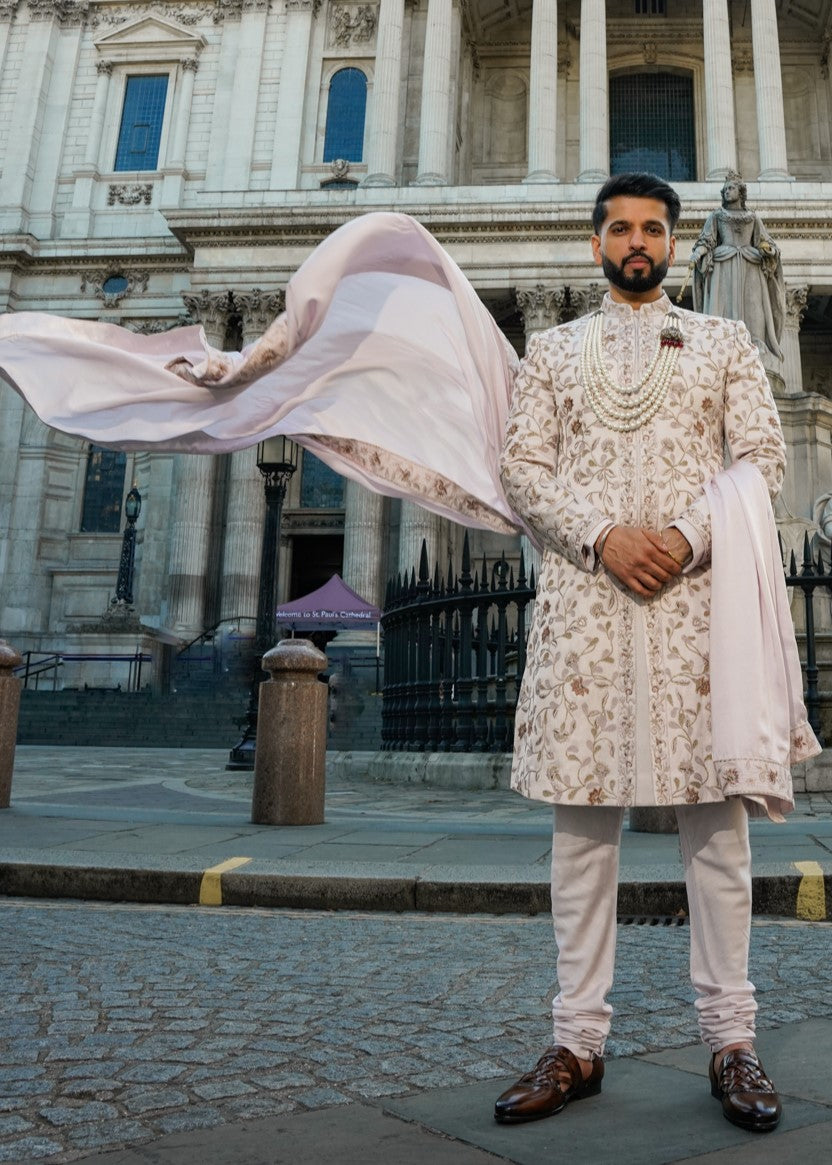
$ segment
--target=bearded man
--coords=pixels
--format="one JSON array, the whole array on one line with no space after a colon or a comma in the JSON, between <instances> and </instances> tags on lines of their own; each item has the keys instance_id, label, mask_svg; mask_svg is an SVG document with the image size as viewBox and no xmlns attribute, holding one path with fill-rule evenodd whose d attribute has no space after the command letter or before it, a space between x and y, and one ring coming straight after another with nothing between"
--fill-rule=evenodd
<instances>
[{"instance_id":1,"label":"bearded man","mask_svg":"<svg viewBox=\"0 0 832 1165\"><path fill-rule=\"evenodd\" d=\"M510 503L545 548L526 667L518 703L512 785L526 796L554 803L552 894L559 990L553 1004L554 1046L496 1102L495 1118L510 1124L559 1113L569 1101L600 1093L612 1010L606 999L613 982L619 842L627 806L675 806L685 869L691 929L691 974L702 1036L711 1053L710 1083L727 1119L748 1130L769 1131L780 1121L781 1103L754 1050L755 990L747 976L752 889L747 805L775 816L793 806L789 764L715 763L710 692L711 510L707 483L721 480L726 445L732 460L759 471L771 498L779 491L785 470L784 440L765 372L744 323L675 310L661 286L673 258L680 202L673 188L651 174L613 176L597 193L591 245L610 287L598 312L533 336L517 377L501 464L502 482ZM818 751L807 725L797 744Z\"/></svg>"}]
</instances>

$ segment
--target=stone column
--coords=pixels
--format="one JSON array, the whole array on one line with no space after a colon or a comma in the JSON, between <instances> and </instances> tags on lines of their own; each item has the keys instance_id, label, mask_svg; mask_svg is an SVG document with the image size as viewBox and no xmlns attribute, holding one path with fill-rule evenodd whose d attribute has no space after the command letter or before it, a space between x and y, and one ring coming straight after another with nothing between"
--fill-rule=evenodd
<instances>
[{"instance_id":1,"label":"stone column","mask_svg":"<svg viewBox=\"0 0 832 1165\"><path fill-rule=\"evenodd\" d=\"M256 466L256 445L231 454L227 490L225 533L223 552L220 617L257 616L261 548L265 513L264 481ZM255 289L248 293L234 293L234 303L242 318L244 344L252 343L285 308L285 294L281 291L267 293Z\"/></svg>"},{"instance_id":2,"label":"stone column","mask_svg":"<svg viewBox=\"0 0 832 1165\"><path fill-rule=\"evenodd\" d=\"M312 0L287 0L286 29L279 84L271 174L271 189L298 189L306 83L312 23L315 6Z\"/></svg>"},{"instance_id":3,"label":"stone column","mask_svg":"<svg viewBox=\"0 0 832 1165\"><path fill-rule=\"evenodd\" d=\"M601 183L609 174L608 78L607 65L605 0L582 0L581 6L579 76L580 124L579 163L580 169L577 182Z\"/></svg>"},{"instance_id":4,"label":"stone column","mask_svg":"<svg viewBox=\"0 0 832 1165\"><path fill-rule=\"evenodd\" d=\"M704 61L707 156L707 180L722 180L730 170L736 169L737 158L734 113L734 101L729 18L727 0L703 0Z\"/></svg>"},{"instance_id":5,"label":"stone column","mask_svg":"<svg viewBox=\"0 0 832 1165\"><path fill-rule=\"evenodd\" d=\"M557 78L558 56L557 31L557 0L535 0L532 9L528 134L528 176L523 180L527 183L546 183L557 182Z\"/></svg>"},{"instance_id":6,"label":"stone column","mask_svg":"<svg viewBox=\"0 0 832 1165\"><path fill-rule=\"evenodd\" d=\"M250 178L254 147L254 142L268 14L268 0L246 0L240 19L239 35L235 48L235 66L231 99L232 116L225 145L223 165L224 186L226 190L247 188Z\"/></svg>"},{"instance_id":7,"label":"stone column","mask_svg":"<svg viewBox=\"0 0 832 1165\"><path fill-rule=\"evenodd\" d=\"M173 508L170 548L168 605L167 625L184 639L190 639L205 630L205 617L211 543L212 516L217 473L217 459L211 456L179 454L174 467ZM203 325L209 344L221 348L227 327L230 303L227 293L214 293L204 290L197 295L184 295L183 300L190 316Z\"/></svg>"},{"instance_id":8,"label":"stone column","mask_svg":"<svg viewBox=\"0 0 832 1165\"><path fill-rule=\"evenodd\" d=\"M433 571L434 564L438 561L441 574L447 563L448 541L448 523L446 519L425 509L414 502L402 500L401 507L398 560L398 570L409 578L414 567L418 575L422 543L423 539L427 544L429 570Z\"/></svg>"},{"instance_id":9,"label":"stone column","mask_svg":"<svg viewBox=\"0 0 832 1165\"><path fill-rule=\"evenodd\" d=\"M386 578L386 515L387 499L350 480L346 479L343 563L343 577L346 584L362 597L380 608L384 605ZM376 626L339 632L338 644L342 646L355 645L375 649L377 638Z\"/></svg>"},{"instance_id":10,"label":"stone column","mask_svg":"<svg viewBox=\"0 0 832 1165\"><path fill-rule=\"evenodd\" d=\"M753 52L760 162L759 181L791 180L788 170L783 99L776 6L775 0L755 0L751 7Z\"/></svg>"},{"instance_id":11,"label":"stone column","mask_svg":"<svg viewBox=\"0 0 832 1165\"><path fill-rule=\"evenodd\" d=\"M418 172L414 185L446 185L448 180L450 137L452 118L450 105L451 83L452 16L453 6L452 0L428 0L428 6L422 84Z\"/></svg>"},{"instance_id":12,"label":"stone column","mask_svg":"<svg viewBox=\"0 0 832 1165\"><path fill-rule=\"evenodd\" d=\"M376 44L375 66L367 143L367 174L361 185L374 186L395 186L398 166L397 154L401 73L402 44L404 17L404 0L380 0Z\"/></svg>"},{"instance_id":13,"label":"stone column","mask_svg":"<svg viewBox=\"0 0 832 1165\"><path fill-rule=\"evenodd\" d=\"M87 238L91 233L91 215L93 195L99 172L101 146L110 92L110 83L113 67L112 61L97 61L96 67L98 75L92 110L87 135L84 163L74 171L74 183L71 207L63 218L62 234L67 237Z\"/></svg>"},{"instance_id":14,"label":"stone column","mask_svg":"<svg viewBox=\"0 0 832 1165\"><path fill-rule=\"evenodd\" d=\"M809 289L807 285L786 288L786 308L785 325L781 342L784 358L781 372L785 385L785 394L791 396L801 395L803 391L803 384L799 337L801 323L807 308Z\"/></svg>"},{"instance_id":15,"label":"stone column","mask_svg":"<svg viewBox=\"0 0 832 1165\"><path fill-rule=\"evenodd\" d=\"M96 87L91 115L87 133L87 141L84 159L84 166L97 170L99 165L101 144L109 96L110 84L113 68L113 61L101 60L96 63L97 76Z\"/></svg>"},{"instance_id":16,"label":"stone column","mask_svg":"<svg viewBox=\"0 0 832 1165\"><path fill-rule=\"evenodd\" d=\"M0 5L0 76L4 70L11 25L15 17L19 6L19 0L5 0Z\"/></svg>"},{"instance_id":17,"label":"stone column","mask_svg":"<svg viewBox=\"0 0 832 1165\"><path fill-rule=\"evenodd\" d=\"M12 102L6 114L9 132L0 180L0 232L26 232L28 228L28 207L48 102L48 92L61 36L56 3L48 3L30 12L30 21L25 31L21 68L21 81L16 87Z\"/></svg>"},{"instance_id":18,"label":"stone column","mask_svg":"<svg viewBox=\"0 0 832 1165\"><path fill-rule=\"evenodd\" d=\"M364 599L380 608L383 604L385 583L384 572L384 551L385 533L384 512L387 499L348 479L346 483L343 565L343 580Z\"/></svg>"},{"instance_id":19,"label":"stone column","mask_svg":"<svg viewBox=\"0 0 832 1165\"><path fill-rule=\"evenodd\" d=\"M180 60L180 72L175 115L170 146L164 168L163 186L161 193L161 205L166 208L179 206L184 183L187 140L191 113L196 72L198 68L198 61L195 56Z\"/></svg>"}]
</instances>

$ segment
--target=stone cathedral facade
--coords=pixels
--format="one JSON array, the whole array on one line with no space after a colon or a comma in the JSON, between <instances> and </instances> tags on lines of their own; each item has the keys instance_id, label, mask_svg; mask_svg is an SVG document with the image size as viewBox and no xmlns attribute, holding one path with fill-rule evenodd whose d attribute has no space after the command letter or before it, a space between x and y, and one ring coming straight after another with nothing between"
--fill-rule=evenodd
<instances>
[{"instance_id":1,"label":"stone cathedral facade","mask_svg":"<svg viewBox=\"0 0 832 1165\"><path fill-rule=\"evenodd\" d=\"M590 208L596 187L612 170L653 169L675 183L685 205L670 293L681 287L690 249L729 169L743 173L752 205L781 247L788 298L783 361L773 379L792 457L779 517L787 542L814 530L832 477L832 0L273 0L0 0L0 305L7 311L41 310L155 331L197 320L215 345L238 346L259 334L282 306L286 281L315 245L338 225L368 210L396 209L418 218L456 259L519 351L529 333L588 310L597 303L601 288L588 246ZM47 429L5 385L0 398L0 631L22 650L100 656L64 669L63 683L120 683L122 664L103 659L139 647L157 658L158 643L184 644L220 622L255 615L264 499L253 450L212 458L139 453L118 456ZM338 571L364 598L380 604L388 576L415 565L423 537L440 563L460 553L462 530L416 507L371 495L304 454L287 496L280 559L283 598L297 598ZM114 592L126 493L134 484L140 492L134 621L127 626L103 618ZM519 546L480 532L471 541L475 555L519 554Z\"/></svg>"}]
</instances>

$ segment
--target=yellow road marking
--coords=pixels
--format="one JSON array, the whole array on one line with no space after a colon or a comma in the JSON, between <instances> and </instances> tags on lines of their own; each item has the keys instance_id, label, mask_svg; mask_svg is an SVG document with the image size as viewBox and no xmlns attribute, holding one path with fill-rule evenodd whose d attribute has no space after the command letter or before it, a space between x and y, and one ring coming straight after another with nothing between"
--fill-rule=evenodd
<instances>
[{"instance_id":1,"label":"yellow road marking","mask_svg":"<svg viewBox=\"0 0 832 1165\"><path fill-rule=\"evenodd\" d=\"M199 898L199 905L217 906L222 904L222 898L221 877L223 873L249 863L252 859L248 857L232 857L221 863L205 870L201 880Z\"/></svg>"},{"instance_id":2,"label":"yellow road marking","mask_svg":"<svg viewBox=\"0 0 832 1165\"><path fill-rule=\"evenodd\" d=\"M803 876L799 885L796 904L796 914L797 918L809 921L823 921L826 917L825 892L823 871L819 863L814 861L800 861L793 864Z\"/></svg>"}]
</instances>

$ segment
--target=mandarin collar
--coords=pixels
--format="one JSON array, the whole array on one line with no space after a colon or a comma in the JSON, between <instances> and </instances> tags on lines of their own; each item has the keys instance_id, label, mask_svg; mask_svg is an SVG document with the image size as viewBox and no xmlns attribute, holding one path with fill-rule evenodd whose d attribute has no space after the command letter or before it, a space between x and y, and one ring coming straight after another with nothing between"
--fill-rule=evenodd
<instances>
[{"instance_id":1,"label":"mandarin collar","mask_svg":"<svg viewBox=\"0 0 832 1165\"><path fill-rule=\"evenodd\" d=\"M601 308L606 316L623 320L633 317L637 312L627 303L615 301L608 291L603 297ZM656 300L642 305L638 310L638 314L641 318L659 316L663 318L672 306L667 294L663 292L661 296Z\"/></svg>"}]
</instances>

